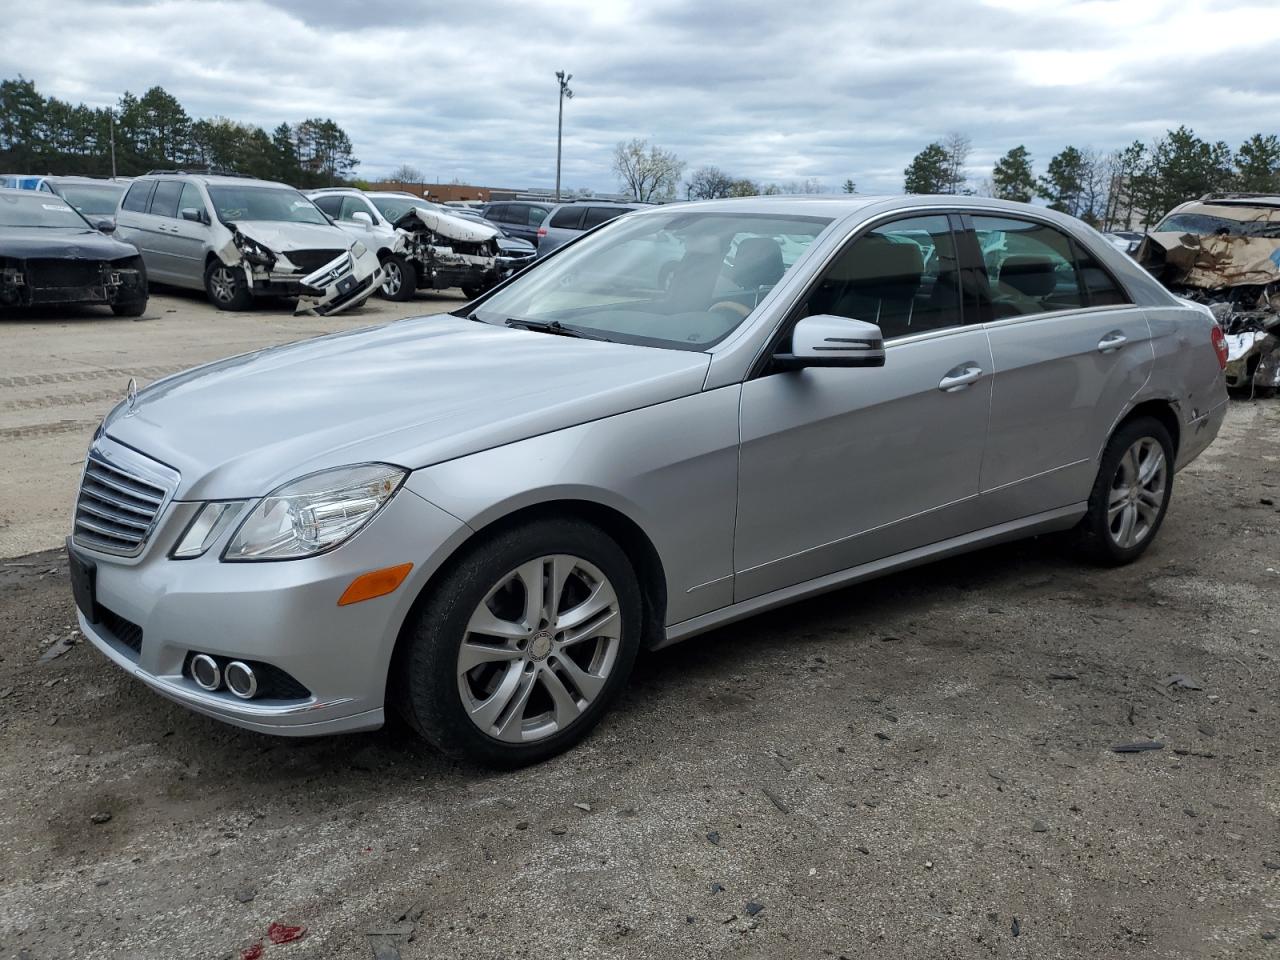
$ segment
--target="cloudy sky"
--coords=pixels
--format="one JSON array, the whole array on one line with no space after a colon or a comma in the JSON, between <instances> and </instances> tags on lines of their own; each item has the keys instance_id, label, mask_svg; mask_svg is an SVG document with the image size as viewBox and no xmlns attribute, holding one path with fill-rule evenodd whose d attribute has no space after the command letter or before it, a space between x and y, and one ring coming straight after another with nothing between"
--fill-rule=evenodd
<instances>
[{"instance_id":1,"label":"cloudy sky","mask_svg":"<svg viewBox=\"0 0 1280 960\"><path fill-rule=\"evenodd\" d=\"M1038 171L1063 144L1108 149L1185 123L1206 137L1234 145L1254 131L1280 132L1280 14L1273 0L1253 4L1216 0L945 0L837 0L814 2L686 0L425 3L418 0L47 0L41 16L7 17L0 35L0 75L32 78L43 93L99 106L160 83L195 116L223 115L268 127L309 116L331 116L350 133L367 179L409 162L434 178L490 185L549 186L554 182L557 68L572 72L575 99L566 104L564 185L616 190L609 159L617 141L639 136L673 150L693 169L705 163L768 182L817 177L833 190L851 176L863 192L900 191L903 166L927 142L958 130L972 137L971 175L981 179L997 156L1019 142L1031 149Z\"/></svg>"}]
</instances>

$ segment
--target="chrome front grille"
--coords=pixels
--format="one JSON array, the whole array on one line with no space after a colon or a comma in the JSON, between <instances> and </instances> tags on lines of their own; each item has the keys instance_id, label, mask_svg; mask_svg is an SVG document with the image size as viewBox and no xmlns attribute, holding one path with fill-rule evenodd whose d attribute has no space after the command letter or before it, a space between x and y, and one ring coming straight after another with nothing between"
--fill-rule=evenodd
<instances>
[{"instance_id":1,"label":"chrome front grille","mask_svg":"<svg viewBox=\"0 0 1280 960\"><path fill-rule=\"evenodd\" d=\"M75 513L74 540L87 548L130 558L140 553L171 490L121 465L111 464L91 451L87 460Z\"/></svg>"}]
</instances>

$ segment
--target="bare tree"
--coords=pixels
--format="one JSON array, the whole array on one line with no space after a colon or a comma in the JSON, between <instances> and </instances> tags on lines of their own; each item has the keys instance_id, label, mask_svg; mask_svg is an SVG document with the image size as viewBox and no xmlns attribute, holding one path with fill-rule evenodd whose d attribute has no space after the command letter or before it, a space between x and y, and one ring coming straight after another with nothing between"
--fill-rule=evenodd
<instances>
[{"instance_id":1,"label":"bare tree","mask_svg":"<svg viewBox=\"0 0 1280 960\"><path fill-rule=\"evenodd\" d=\"M943 192L951 194L965 193L967 181L966 166L971 150L971 138L958 132L953 132L946 135L943 141L942 146L947 156L944 171Z\"/></svg>"},{"instance_id":2,"label":"bare tree","mask_svg":"<svg viewBox=\"0 0 1280 960\"><path fill-rule=\"evenodd\" d=\"M388 175L388 180L393 182L410 183L421 183L425 182L425 177L420 169L410 164L403 164L392 170Z\"/></svg>"},{"instance_id":3,"label":"bare tree","mask_svg":"<svg viewBox=\"0 0 1280 960\"><path fill-rule=\"evenodd\" d=\"M735 178L716 166L704 166L693 172L686 184L686 197L691 200L724 198L732 195Z\"/></svg>"},{"instance_id":4,"label":"bare tree","mask_svg":"<svg viewBox=\"0 0 1280 960\"><path fill-rule=\"evenodd\" d=\"M646 202L673 199L686 164L672 152L661 148L656 145L650 146L646 140L635 138L630 141L619 142L614 150L613 169L622 185L636 200Z\"/></svg>"}]
</instances>

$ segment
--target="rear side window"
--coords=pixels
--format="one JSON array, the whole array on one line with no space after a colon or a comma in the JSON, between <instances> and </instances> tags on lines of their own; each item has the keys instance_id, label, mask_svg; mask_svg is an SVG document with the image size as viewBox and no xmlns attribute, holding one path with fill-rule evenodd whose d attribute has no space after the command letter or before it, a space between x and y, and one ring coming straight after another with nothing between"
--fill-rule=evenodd
<instances>
[{"instance_id":1,"label":"rear side window","mask_svg":"<svg viewBox=\"0 0 1280 960\"><path fill-rule=\"evenodd\" d=\"M1081 308L1087 305L1082 281L1076 267L1072 241L1066 234L1044 224L1010 218L974 215L972 221L989 280L993 319Z\"/></svg>"},{"instance_id":2,"label":"rear side window","mask_svg":"<svg viewBox=\"0 0 1280 960\"><path fill-rule=\"evenodd\" d=\"M1110 306L1131 304L1132 300L1105 268L1082 246L1073 240L1072 246L1087 302L1090 306Z\"/></svg>"},{"instance_id":3,"label":"rear side window","mask_svg":"<svg viewBox=\"0 0 1280 960\"><path fill-rule=\"evenodd\" d=\"M529 206L522 209L518 208L513 209L512 221L517 224L527 224L535 227L540 225L545 219L550 209L539 206Z\"/></svg>"},{"instance_id":4,"label":"rear side window","mask_svg":"<svg viewBox=\"0 0 1280 960\"><path fill-rule=\"evenodd\" d=\"M583 229L589 229L609 221L627 212L624 208L590 207L586 213L583 224Z\"/></svg>"},{"instance_id":5,"label":"rear side window","mask_svg":"<svg viewBox=\"0 0 1280 960\"><path fill-rule=\"evenodd\" d=\"M152 192L156 185L156 181L135 181L130 187L122 203L122 209L137 212L145 212Z\"/></svg>"},{"instance_id":6,"label":"rear side window","mask_svg":"<svg viewBox=\"0 0 1280 960\"><path fill-rule=\"evenodd\" d=\"M564 206L556 210L551 217L550 226L554 228L575 229L580 229L582 224L583 216L586 211L584 207Z\"/></svg>"},{"instance_id":7,"label":"rear side window","mask_svg":"<svg viewBox=\"0 0 1280 960\"><path fill-rule=\"evenodd\" d=\"M490 204L478 211L486 218L494 221L503 222L508 222L511 209L509 205L503 204Z\"/></svg>"},{"instance_id":8,"label":"rear side window","mask_svg":"<svg viewBox=\"0 0 1280 960\"><path fill-rule=\"evenodd\" d=\"M152 199L150 211L153 215L174 218L178 217L178 203L183 185L180 181L171 180L158 182Z\"/></svg>"}]
</instances>

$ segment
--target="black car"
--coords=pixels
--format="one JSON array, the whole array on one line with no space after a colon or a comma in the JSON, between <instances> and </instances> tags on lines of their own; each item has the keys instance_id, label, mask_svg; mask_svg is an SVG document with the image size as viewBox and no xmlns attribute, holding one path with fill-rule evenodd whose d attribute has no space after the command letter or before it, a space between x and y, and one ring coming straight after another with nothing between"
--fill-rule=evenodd
<instances>
[{"instance_id":1,"label":"black car","mask_svg":"<svg viewBox=\"0 0 1280 960\"><path fill-rule=\"evenodd\" d=\"M148 297L146 271L136 247L109 236L94 227L63 198L43 192L0 188L0 308L74 304L104 304L121 316L141 316L145 310Z\"/></svg>"},{"instance_id":2,"label":"black car","mask_svg":"<svg viewBox=\"0 0 1280 960\"><path fill-rule=\"evenodd\" d=\"M523 201L494 201L479 207L479 212L498 227L508 236L525 240L537 246L538 230L548 214L555 206L555 202Z\"/></svg>"}]
</instances>

